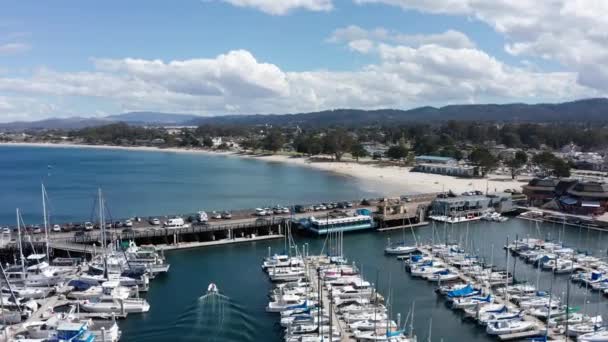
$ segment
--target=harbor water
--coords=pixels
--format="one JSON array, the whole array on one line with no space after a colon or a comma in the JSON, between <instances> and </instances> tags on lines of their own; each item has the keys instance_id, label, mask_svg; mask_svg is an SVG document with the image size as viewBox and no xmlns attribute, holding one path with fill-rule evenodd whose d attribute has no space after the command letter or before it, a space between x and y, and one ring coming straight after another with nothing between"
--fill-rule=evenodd
<instances>
[{"instance_id":1,"label":"harbor water","mask_svg":"<svg viewBox=\"0 0 608 342\"><path fill-rule=\"evenodd\" d=\"M193 154L84 149L12 147L0 147L0 155L5 163L0 170L0 224L13 224L16 206L23 210L26 223L38 223L40 219L40 182L45 181L50 200L51 219L56 222L91 220L96 187L102 187L113 217L140 216L227 209L360 198L378 195L353 179L311 169L254 160ZM282 332L276 316L265 312L271 283L259 265L270 249L280 254L285 249L283 240L267 240L230 245L165 252L172 269L153 281L145 296L152 307L148 313L130 316L120 323L124 341L281 341ZM399 313L405 317L415 301L414 329L419 339L426 340L432 324L432 341L493 341L478 325L462 321L461 315L448 309L442 299L434 293L435 285L423 280L411 278L399 260L383 253L388 237L393 242L405 241L414 245L414 235L410 229L382 233L372 232L344 234L344 253L390 301L393 319ZM414 229L416 239L426 243L456 242L501 268L505 269L506 255L503 246L510 240L527 236L555 240L603 258L607 256L608 233L552 224L542 224L515 218L503 223L490 222L450 225L438 224ZM554 276L510 257L509 268L518 281L526 281L547 292L553 286L553 293L565 299L568 275ZM583 312L594 315L608 313L608 299L571 283L569 302ZM295 241L300 247L308 243L310 253L320 253L325 245L325 238L312 238L296 234ZM201 299L210 283L215 283L225 298Z\"/></svg>"},{"instance_id":2,"label":"harbor water","mask_svg":"<svg viewBox=\"0 0 608 342\"><path fill-rule=\"evenodd\" d=\"M171 272L153 283L147 297L153 309L144 315L130 317L121 324L125 341L165 341L169 338L184 341L212 340L219 341L281 341L281 332L276 315L265 312L271 283L260 267L261 259L268 255L268 247L279 253L284 250L283 240L276 240L191 250L167 252L168 261L172 264ZM424 280L411 278L405 271L402 263L394 257L385 256L383 252L388 236L394 242L402 241L404 232L400 230L387 233L370 232L344 235L344 252L350 261L354 261L368 279L376 284L380 293L388 295L390 289L393 318L400 312L404 318L415 300L415 331L419 338L426 339L432 319L432 341L493 341L480 326L463 321L461 315L447 308L443 299L434 293L435 285ZM445 238L468 246L490 261L492 254L495 266L505 269L506 255L503 248L507 237L511 238L528 236L561 239L567 245L580 247L597 256L605 256L608 243L608 234L549 224L537 225L533 222L520 219L512 219L505 223L483 222L445 226L441 225L415 228L417 238L425 242L431 242L434 229L437 244ZM608 314L607 298L571 283L570 304L589 314ZM224 312L222 330L207 322L221 319L209 313L209 309L197 301L211 282L217 283L219 291L230 298ZM514 264L516 281L526 281L547 292L551 286L552 273L540 271L518 259L510 258L509 269L512 273ZM324 244L324 239L295 236L296 243L301 246L307 243L312 253L320 252ZM553 277L553 293L565 298L568 274ZM414 238L410 230L406 229L405 238L408 243L414 244Z\"/></svg>"}]
</instances>

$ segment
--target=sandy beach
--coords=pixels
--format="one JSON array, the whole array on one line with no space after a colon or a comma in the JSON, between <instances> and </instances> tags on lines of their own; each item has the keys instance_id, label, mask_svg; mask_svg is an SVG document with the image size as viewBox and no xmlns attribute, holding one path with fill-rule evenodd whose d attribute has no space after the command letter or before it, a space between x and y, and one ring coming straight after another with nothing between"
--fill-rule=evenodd
<instances>
[{"instance_id":1,"label":"sandy beach","mask_svg":"<svg viewBox=\"0 0 608 342\"><path fill-rule=\"evenodd\" d=\"M392 196L408 194L450 191L457 193L474 190L494 192L509 189L521 190L521 186L527 181L523 179L512 180L510 176L504 175L491 175L487 178L481 179L458 178L449 176L412 172L410 167L388 166L380 166L371 164L346 161L342 162L324 161L313 161L305 157L293 157L282 155L257 155L232 152L223 152L195 149L169 148L143 147L128 147L105 145L89 145L42 143L1 143L0 146L22 146L56 148L88 148L156 152L202 154L229 157L248 158L270 162L285 163L298 166L315 168L319 170L356 178L364 189Z\"/></svg>"}]
</instances>

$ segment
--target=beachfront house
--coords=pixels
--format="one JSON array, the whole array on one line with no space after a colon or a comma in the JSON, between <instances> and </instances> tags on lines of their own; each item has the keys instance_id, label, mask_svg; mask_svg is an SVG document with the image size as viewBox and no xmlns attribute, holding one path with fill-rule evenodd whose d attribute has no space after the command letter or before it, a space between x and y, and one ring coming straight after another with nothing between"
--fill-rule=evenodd
<instances>
[{"instance_id":1,"label":"beachfront house","mask_svg":"<svg viewBox=\"0 0 608 342\"><path fill-rule=\"evenodd\" d=\"M475 167L458 163L456 159L449 157L435 156L423 155L421 156L416 156L415 159L416 164L412 170L412 171L417 172L429 173L469 178L475 176Z\"/></svg>"}]
</instances>

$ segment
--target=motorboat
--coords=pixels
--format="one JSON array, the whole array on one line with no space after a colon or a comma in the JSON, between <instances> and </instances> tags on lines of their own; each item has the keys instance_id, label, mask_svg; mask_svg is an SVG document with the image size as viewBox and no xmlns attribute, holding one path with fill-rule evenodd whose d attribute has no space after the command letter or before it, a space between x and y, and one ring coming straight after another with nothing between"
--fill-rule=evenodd
<instances>
[{"instance_id":1,"label":"motorboat","mask_svg":"<svg viewBox=\"0 0 608 342\"><path fill-rule=\"evenodd\" d=\"M608 330L600 329L598 329L598 331L593 332L582 335L577 338L577 342L608 342Z\"/></svg>"},{"instance_id":2,"label":"motorboat","mask_svg":"<svg viewBox=\"0 0 608 342\"><path fill-rule=\"evenodd\" d=\"M88 312L117 314L132 313L144 313L149 311L150 307L149 303L145 299L137 298L122 299L110 298L103 298L84 301L80 306L83 310Z\"/></svg>"},{"instance_id":3,"label":"motorboat","mask_svg":"<svg viewBox=\"0 0 608 342\"><path fill-rule=\"evenodd\" d=\"M537 328L536 324L532 322L520 320L500 320L487 324L486 329L486 333L490 335L497 335L510 334L528 331L533 330Z\"/></svg>"},{"instance_id":4,"label":"motorboat","mask_svg":"<svg viewBox=\"0 0 608 342\"><path fill-rule=\"evenodd\" d=\"M417 246L410 246L403 244L398 244L394 245L391 245L386 247L384 251L386 255L401 255L410 254L415 252L418 250Z\"/></svg>"},{"instance_id":5,"label":"motorboat","mask_svg":"<svg viewBox=\"0 0 608 342\"><path fill-rule=\"evenodd\" d=\"M216 285L217 284L211 283L208 286L207 290L207 294L215 294L219 293L218 289Z\"/></svg>"},{"instance_id":6,"label":"motorboat","mask_svg":"<svg viewBox=\"0 0 608 342\"><path fill-rule=\"evenodd\" d=\"M283 295L278 300L273 302L269 302L266 308L266 312L279 312L288 310L303 309L315 307L314 303L305 299L301 299L301 297L292 295Z\"/></svg>"}]
</instances>

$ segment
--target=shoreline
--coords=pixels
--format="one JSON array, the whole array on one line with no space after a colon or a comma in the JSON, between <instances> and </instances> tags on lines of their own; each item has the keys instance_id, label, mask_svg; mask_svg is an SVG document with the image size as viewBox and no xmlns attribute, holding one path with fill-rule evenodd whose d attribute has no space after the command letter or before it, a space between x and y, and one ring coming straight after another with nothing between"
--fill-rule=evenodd
<instances>
[{"instance_id":1,"label":"shoreline","mask_svg":"<svg viewBox=\"0 0 608 342\"><path fill-rule=\"evenodd\" d=\"M306 157L292 157L284 155L258 155L242 153L231 151L213 151L197 149L173 148L162 148L142 146L129 147L125 146L75 144L64 143L0 143L0 147L4 146L13 147L70 148L115 150L149 152L161 152L233 157L271 162L310 168L356 179L363 190L375 192L389 196L397 196L405 194L414 194L450 191L457 193L475 190L494 192L509 189L515 189L521 192L521 185L525 184L523 179L512 180L509 176L501 175L492 175L488 178L460 178L435 174L415 172L410 172L411 167L399 166L383 166L366 164L349 161L336 162L332 161L313 161Z\"/></svg>"}]
</instances>

